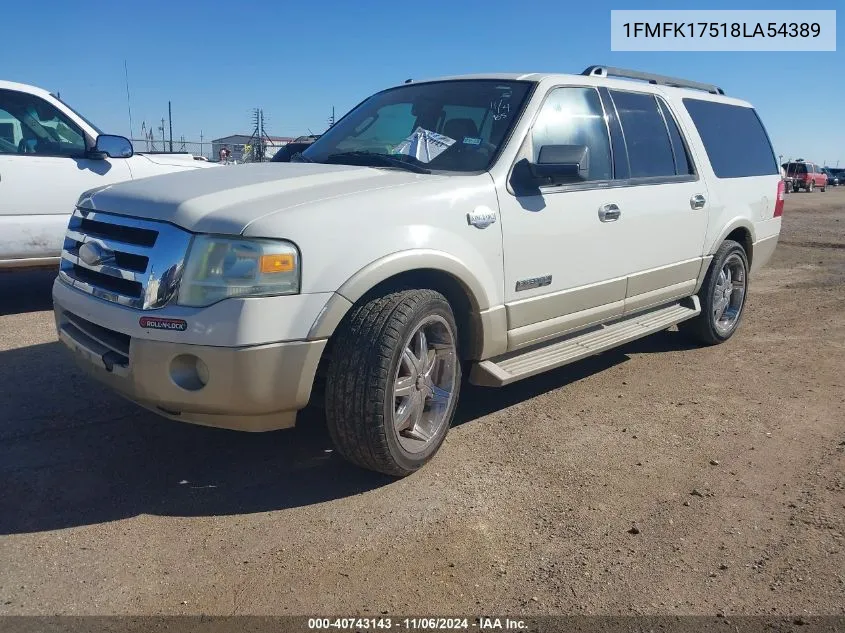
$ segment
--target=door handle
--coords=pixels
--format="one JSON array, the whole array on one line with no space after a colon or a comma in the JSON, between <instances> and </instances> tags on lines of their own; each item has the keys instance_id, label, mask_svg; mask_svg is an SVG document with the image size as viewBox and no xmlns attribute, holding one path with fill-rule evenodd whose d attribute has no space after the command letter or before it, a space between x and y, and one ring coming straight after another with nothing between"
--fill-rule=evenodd
<instances>
[{"instance_id":1,"label":"door handle","mask_svg":"<svg viewBox=\"0 0 845 633\"><path fill-rule=\"evenodd\" d=\"M690 200L690 205L693 210L701 209L705 206L706 202L706 198L701 194L697 194L692 196Z\"/></svg>"},{"instance_id":2,"label":"door handle","mask_svg":"<svg viewBox=\"0 0 845 633\"><path fill-rule=\"evenodd\" d=\"M617 204L613 203L605 204L600 207L598 212L599 218L601 222L610 222L618 220L621 215L621 211Z\"/></svg>"}]
</instances>

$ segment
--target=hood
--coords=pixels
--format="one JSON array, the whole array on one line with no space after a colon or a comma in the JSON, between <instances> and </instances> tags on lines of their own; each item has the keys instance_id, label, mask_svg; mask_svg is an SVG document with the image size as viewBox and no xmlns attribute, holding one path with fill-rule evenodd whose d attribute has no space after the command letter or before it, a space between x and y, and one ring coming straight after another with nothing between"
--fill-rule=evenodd
<instances>
[{"instance_id":1,"label":"hood","mask_svg":"<svg viewBox=\"0 0 845 633\"><path fill-rule=\"evenodd\" d=\"M191 231L240 235L252 221L284 210L328 199L349 196L370 190L401 186L425 179L440 177L402 171L353 166L304 163L260 163L183 171L109 185L86 194L80 201L80 206L96 210L170 222Z\"/></svg>"}]
</instances>

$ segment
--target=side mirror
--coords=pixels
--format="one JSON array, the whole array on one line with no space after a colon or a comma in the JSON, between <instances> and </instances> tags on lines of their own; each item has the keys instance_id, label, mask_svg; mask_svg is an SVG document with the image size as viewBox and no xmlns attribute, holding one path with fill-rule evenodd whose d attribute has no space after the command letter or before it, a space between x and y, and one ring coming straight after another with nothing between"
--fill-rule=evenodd
<instances>
[{"instance_id":1,"label":"side mirror","mask_svg":"<svg viewBox=\"0 0 845 633\"><path fill-rule=\"evenodd\" d=\"M94 148L87 153L89 158L102 160L106 158L128 158L134 155L134 150L130 141L126 138L121 136L101 134L97 138L96 143Z\"/></svg>"},{"instance_id":2,"label":"side mirror","mask_svg":"<svg viewBox=\"0 0 845 633\"><path fill-rule=\"evenodd\" d=\"M540 147L537 162L529 165L531 175L540 183L554 185L583 181L589 179L589 148L585 145L545 145Z\"/></svg>"}]
</instances>

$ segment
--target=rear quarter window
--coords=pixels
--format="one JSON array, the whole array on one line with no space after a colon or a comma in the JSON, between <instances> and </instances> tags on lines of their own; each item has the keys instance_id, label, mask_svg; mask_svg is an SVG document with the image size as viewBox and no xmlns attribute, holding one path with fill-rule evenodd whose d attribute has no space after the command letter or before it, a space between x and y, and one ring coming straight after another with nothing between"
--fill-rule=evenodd
<instances>
[{"instance_id":1,"label":"rear quarter window","mask_svg":"<svg viewBox=\"0 0 845 633\"><path fill-rule=\"evenodd\" d=\"M737 178L779 174L779 170L773 149L767 134L754 108L690 98L684 98L683 102L695 125L701 138L715 174L719 178Z\"/></svg>"}]
</instances>

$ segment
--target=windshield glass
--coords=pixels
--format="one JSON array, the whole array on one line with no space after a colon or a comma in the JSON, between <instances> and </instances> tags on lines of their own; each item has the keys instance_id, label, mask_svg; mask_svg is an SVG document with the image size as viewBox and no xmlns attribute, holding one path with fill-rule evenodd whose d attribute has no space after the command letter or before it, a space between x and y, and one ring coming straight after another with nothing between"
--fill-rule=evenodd
<instances>
[{"instance_id":1,"label":"windshield glass","mask_svg":"<svg viewBox=\"0 0 845 633\"><path fill-rule=\"evenodd\" d=\"M492 163L523 107L532 82L481 80L454 80L448 81L406 85L375 94L353 110L302 153L305 160L322 163L367 164L382 166L416 166L428 169L466 172L486 170Z\"/></svg>"},{"instance_id":2,"label":"windshield glass","mask_svg":"<svg viewBox=\"0 0 845 633\"><path fill-rule=\"evenodd\" d=\"M65 107L72 111L75 115L83 121L95 131L98 135L103 133L100 129L89 120L78 112L62 99L55 95L51 95L58 101L62 103Z\"/></svg>"}]
</instances>

